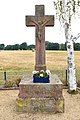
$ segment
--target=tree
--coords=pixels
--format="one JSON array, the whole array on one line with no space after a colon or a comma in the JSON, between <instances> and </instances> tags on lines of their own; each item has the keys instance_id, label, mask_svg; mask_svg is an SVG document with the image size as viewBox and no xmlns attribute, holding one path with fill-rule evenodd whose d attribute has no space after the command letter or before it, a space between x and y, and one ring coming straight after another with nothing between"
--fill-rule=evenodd
<instances>
[{"instance_id":1,"label":"tree","mask_svg":"<svg viewBox=\"0 0 80 120\"><path fill-rule=\"evenodd\" d=\"M28 50L32 50L35 49L35 45L28 45L27 48Z\"/></svg>"},{"instance_id":2,"label":"tree","mask_svg":"<svg viewBox=\"0 0 80 120\"><path fill-rule=\"evenodd\" d=\"M75 70L74 55L74 51L73 42L78 39L80 35L79 36L79 33L77 37L73 37L72 33L71 32L71 22L73 14L74 16L78 13L80 12L78 12L80 5L80 0L65 0L67 1L63 0L59 0L56 2L54 2L54 4L56 11L56 15L64 29L66 41L67 48L68 54L68 60L67 58L68 62L68 80L69 92L76 91L76 86L77 88L76 81L76 77L75 72L76 68Z\"/></svg>"},{"instance_id":3,"label":"tree","mask_svg":"<svg viewBox=\"0 0 80 120\"><path fill-rule=\"evenodd\" d=\"M49 41L45 41L46 50L49 50L49 46L50 42Z\"/></svg>"},{"instance_id":4,"label":"tree","mask_svg":"<svg viewBox=\"0 0 80 120\"><path fill-rule=\"evenodd\" d=\"M19 44L15 44L15 46L14 44L12 49L15 50L19 50L20 46Z\"/></svg>"},{"instance_id":5,"label":"tree","mask_svg":"<svg viewBox=\"0 0 80 120\"><path fill-rule=\"evenodd\" d=\"M5 50L13 50L13 46L11 45L7 45L5 48Z\"/></svg>"},{"instance_id":6,"label":"tree","mask_svg":"<svg viewBox=\"0 0 80 120\"><path fill-rule=\"evenodd\" d=\"M74 43L74 50L76 50L80 51L80 43Z\"/></svg>"},{"instance_id":7,"label":"tree","mask_svg":"<svg viewBox=\"0 0 80 120\"><path fill-rule=\"evenodd\" d=\"M59 44L57 43L49 42L47 41L45 42L46 46L46 50L59 50Z\"/></svg>"},{"instance_id":8,"label":"tree","mask_svg":"<svg viewBox=\"0 0 80 120\"><path fill-rule=\"evenodd\" d=\"M0 50L4 50L5 46L4 44L0 44Z\"/></svg>"},{"instance_id":9,"label":"tree","mask_svg":"<svg viewBox=\"0 0 80 120\"><path fill-rule=\"evenodd\" d=\"M59 50L59 44L57 43L53 43L53 50Z\"/></svg>"},{"instance_id":10,"label":"tree","mask_svg":"<svg viewBox=\"0 0 80 120\"><path fill-rule=\"evenodd\" d=\"M27 44L28 43L24 42L20 45L20 50L27 50Z\"/></svg>"},{"instance_id":11,"label":"tree","mask_svg":"<svg viewBox=\"0 0 80 120\"><path fill-rule=\"evenodd\" d=\"M59 49L60 50L66 50L65 45L66 44L61 43L63 44L58 45L60 46Z\"/></svg>"}]
</instances>

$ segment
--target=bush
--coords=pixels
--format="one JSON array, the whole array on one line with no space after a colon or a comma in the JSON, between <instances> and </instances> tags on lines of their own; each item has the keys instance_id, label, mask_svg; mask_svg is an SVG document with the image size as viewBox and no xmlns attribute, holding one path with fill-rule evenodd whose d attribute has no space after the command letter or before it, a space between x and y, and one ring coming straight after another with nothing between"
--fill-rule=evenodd
<instances>
[{"instance_id":1,"label":"bush","mask_svg":"<svg viewBox=\"0 0 80 120\"><path fill-rule=\"evenodd\" d=\"M15 80L15 82L17 86L18 88L19 86L19 84L21 80L21 78L19 78Z\"/></svg>"},{"instance_id":2,"label":"bush","mask_svg":"<svg viewBox=\"0 0 80 120\"><path fill-rule=\"evenodd\" d=\"M5 85L5 87L11 87L15 86L15 82L11 80L6 80Z\"/></svg>"},{"instance_id":3,"label":"bush","mask_svg":"<svg viewBox=\"0 0 80 120\"><path fill-rule=\"evenodd\" d=\"M17 78L16 80L6 80L5 85L5 87L19 87L19 84L21 80L21 78Z\"/></svg>"}]
</instances>

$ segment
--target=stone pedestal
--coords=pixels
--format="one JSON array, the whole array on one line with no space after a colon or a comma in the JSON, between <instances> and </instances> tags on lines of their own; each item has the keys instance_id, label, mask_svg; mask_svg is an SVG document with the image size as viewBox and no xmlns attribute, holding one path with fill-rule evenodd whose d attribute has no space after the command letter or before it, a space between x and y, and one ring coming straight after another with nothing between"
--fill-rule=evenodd
<instances>
[{"instance_id":1,"label":"stone pedestal","mask_svg":"<svg viewBox=\"0 0 80 120\"><path fill-rule=\"evenodd\" d=\"M63 86L57 75L52 75L52 79L51 77L50 83L32 83L32 78L28 78L26 75L23 79L24 80L21 80L19 87L19 94L17 99L16 100L17 111L26 112L49 112L47 113L51 112L55 113L60 112L64 112L64 99L62 95L62 92Z\"/></svg>"}]
</instances>

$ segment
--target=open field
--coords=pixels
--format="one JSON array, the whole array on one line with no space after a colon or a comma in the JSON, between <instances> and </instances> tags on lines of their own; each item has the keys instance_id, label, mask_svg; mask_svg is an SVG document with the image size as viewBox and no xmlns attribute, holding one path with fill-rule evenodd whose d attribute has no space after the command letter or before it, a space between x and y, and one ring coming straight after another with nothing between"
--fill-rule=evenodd
<instances>
[{"instance_id":1,"label":"open field","mask_svg":"<svg viewBox=\"0 0 80 120\"><path fill-rule=\"evenodd\" d=\"M3 74L1 72L5 71L6 69L7 75L8 77L8 73L11 78L9 79L11 79L15 77L15 75L18 76L20 75L21 76L26 73L28 74L32 74L33 69L34 71L35 61L35 52L33 52L30 50L31 51L27 50L25 51L0 51L0 73L1 74ZM66 80L66 72L65 72L67 68L67 51L46 51L46 63L47 69L48 69L53 73L55 73L59 75L60 79L64 80L65 78ZM80 71L80 51L75 51L75 59L76 67L77 71ZM0 80L4 78L1 77L1 75L0 75ZM78 74L77 77L79 76L79 72L76 74Z\"/></svg>"},{"instance_id":2,"label":"open field","mask_svg":"<svg viewBox=\"0 0 80 120\"><path fill-rule=\"evenodd\" d=\"M28 50L26 51L0 51L0 67L1 71L3 69L8 69L6 70L13 69L24 69L31 70L31 72L34 68L35 62L35 52L33 52ZM55 70L67 69L67 51L46 51L46 60L47 68L51 70L57 69ZM80 61L80 51L75 51L75 58L76 68L79 69L80 69L80 63L79 65Z\"/></svg>"}]
</instances>

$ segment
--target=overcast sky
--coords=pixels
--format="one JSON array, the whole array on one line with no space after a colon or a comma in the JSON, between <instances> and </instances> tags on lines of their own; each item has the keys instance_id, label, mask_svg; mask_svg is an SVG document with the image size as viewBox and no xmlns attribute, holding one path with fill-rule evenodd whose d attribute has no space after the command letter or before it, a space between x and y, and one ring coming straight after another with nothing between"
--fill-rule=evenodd
<instances>
[{"instance_id":1,"label":"overcast sky","mask_svg":"<svg viewBox=\"0 0 80 120\"><path fill-rule=\"evenodd\" d=\"M21 44L23 42L27 42L28 46L30 44L35 44L35 28L33 27L26 27L25 24L25 16L28 15L35 15L35 5L39 5L44 4L45 6L45 14L48 15L55 15L55 11L53 5L53 0L0 0L0 44L4 43L5 45L10 44L17 44L15 43ZM55 23L54 27L47 27L45 31L45 40L47 41L54 42L63 43L65 42L65 38L63 34L62 36L63 31L60 27L59 23L56 19L55 22ZM74 20L73 28L74 30L73 31L75 34L75 36L78 32L79 34L80 29L79 24L80 26L80 20L76 20L75 22Z\"/></svg>"}]
</instances>

